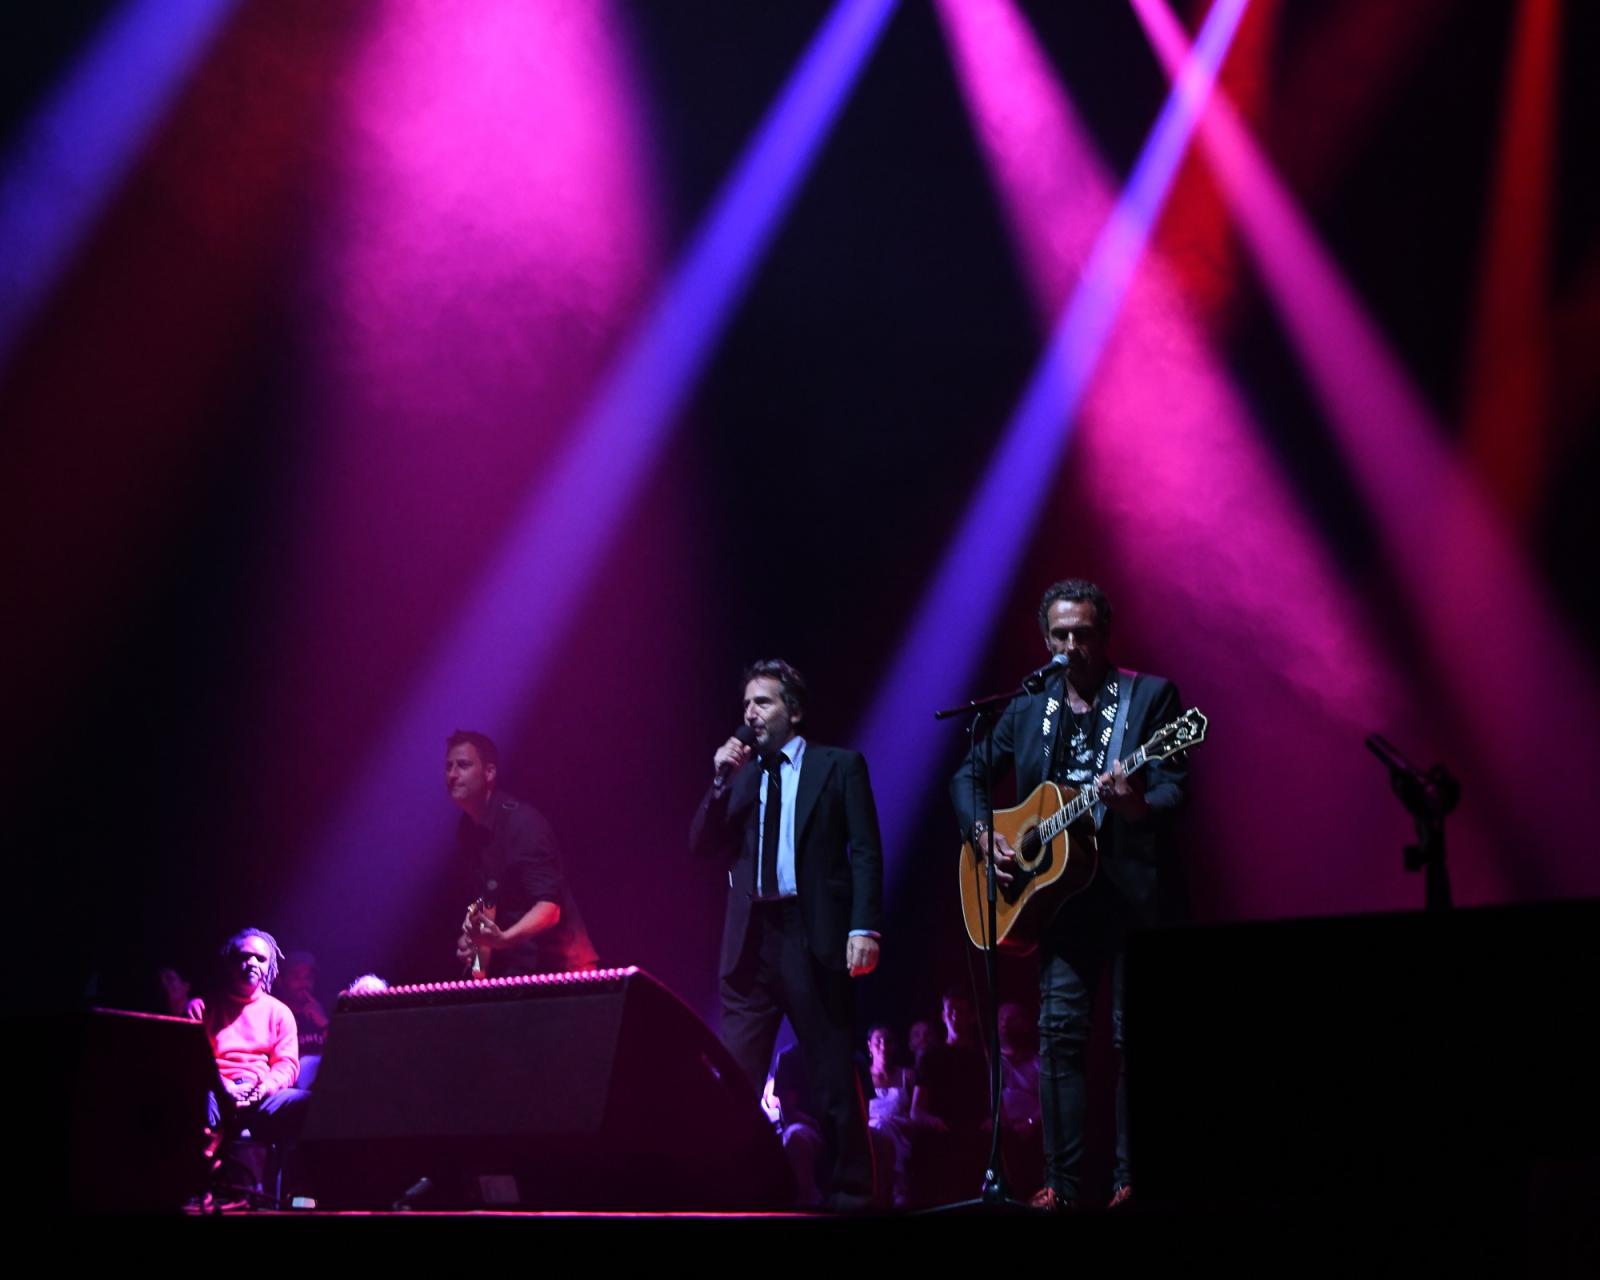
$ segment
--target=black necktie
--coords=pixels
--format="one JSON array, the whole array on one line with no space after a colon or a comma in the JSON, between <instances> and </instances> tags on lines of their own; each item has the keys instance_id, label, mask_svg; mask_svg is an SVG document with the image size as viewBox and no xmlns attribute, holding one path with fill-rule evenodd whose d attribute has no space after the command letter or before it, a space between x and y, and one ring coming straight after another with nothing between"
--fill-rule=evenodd
<instances>
[{"instance_id":1,"label":"black necktie","mask_svg":"<svg viewBox=\"0 0 1600 1280\"><path fill-rule=\"evenodd\" d=\"M778 897L778 853L782 803L781 768L783 757L780 752L763 762L767 775L767 792L764 813L758 895L767 898Z\"/></svg>"}]
</instances>

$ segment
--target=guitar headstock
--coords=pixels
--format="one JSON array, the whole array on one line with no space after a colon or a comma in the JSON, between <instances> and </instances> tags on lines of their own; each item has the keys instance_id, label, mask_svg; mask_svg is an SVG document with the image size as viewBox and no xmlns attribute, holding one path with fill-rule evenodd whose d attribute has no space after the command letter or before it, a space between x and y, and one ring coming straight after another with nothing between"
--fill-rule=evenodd
<instances>
[{"instance_id":1,"label":"guitar headstock","mask_svg":"<svg viewBox=\"0 0 1600 1280\"><path fill-rule=\"evenodd\" d=\"M1191 707L1174 720L1158 729L1144 746L1147 760L1166 759L1187 750L1205 740L1208 723L1207 718L1196 708Z\"/></svg>"}]
</instances>

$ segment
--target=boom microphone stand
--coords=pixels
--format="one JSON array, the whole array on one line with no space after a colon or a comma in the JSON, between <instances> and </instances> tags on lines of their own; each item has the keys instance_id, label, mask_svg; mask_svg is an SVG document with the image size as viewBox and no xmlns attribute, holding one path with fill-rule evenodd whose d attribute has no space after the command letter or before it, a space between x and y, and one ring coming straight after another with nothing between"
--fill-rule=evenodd
<instances>
[{"instance_id":1,"label":"boom microphone stand","mask_svg":"<svg viewBox=\"0 0 1600 1280\"><path fill-rule=\"evenodd\" d=\"M1445 853L1444 819L1456 807L1460 793L1459 783L1443 764L1437 764L1427 771L1422 771L1381 735L1373 734L1366 738L1365 745L1389 770L1392 789L1414 820L1418 842L1403 848L1405 870L1424 872L1426 910L1445 910L1453 906Z\"/></svg>"}]
</instances>

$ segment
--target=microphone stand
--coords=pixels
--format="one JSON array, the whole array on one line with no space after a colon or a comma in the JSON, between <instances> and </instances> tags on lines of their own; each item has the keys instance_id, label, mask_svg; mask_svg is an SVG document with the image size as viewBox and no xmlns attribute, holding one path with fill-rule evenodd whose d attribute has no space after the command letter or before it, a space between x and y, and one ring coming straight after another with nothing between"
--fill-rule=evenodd
<instances>
[{"instance_id":1,"label":"microphone stand","mask_svg":"<svg viewBox=\"0 0 1600 1280\"><path fill-rule=\"evenodd\" d=\"M977 1197L934 1208L931 1212L944 1212L977 1208L1027 1211L1027 1206L1012 1197L1003 1168L1001 1062L999 1030L997 915L998 884L993 847L994 833L990 827L990 848L986 859L986 894L985 973L989 996L989 1075L991 1110L991 1146L982 1183ZM935 711L935 720L944 720L970 712L973 716L967 731L971 746L969 753L974 822L986 820L981 815L993 816L992 724L1016 697L1029 692L1026 681L1016 689L1003 693L979 697L959 706ZM989 731L983 734L984 766L981 780L977 766L978 734L987 724ZM976 852L978 846L976 832L969 834Z\"/></svg>"},{"instance_id":2,"label":"microphone stand","mask_svg":"<svg viewBox=\"0 0 1600 1280\"><path fill-rule=\"evenodd\" d=\"M1419 769L1381 735L1371 734L1364 740L1367 749L1389 769L1391 788L1412 817L1418 842L1404 847L1403 856L1405 869L1411 872L1424 871L1425 908L1431 911L1448 909L1453 905L1446 859L1444 819L1456 807L1460 793L1459 783L1443 764L1437 764L1425 772Z\"/></svg>"}]
</instances>

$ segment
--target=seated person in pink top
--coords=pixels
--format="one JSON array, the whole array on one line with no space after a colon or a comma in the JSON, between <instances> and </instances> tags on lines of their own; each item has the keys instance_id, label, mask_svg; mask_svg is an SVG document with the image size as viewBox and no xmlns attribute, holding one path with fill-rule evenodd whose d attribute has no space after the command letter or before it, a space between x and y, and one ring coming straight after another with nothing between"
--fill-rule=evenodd
<instances>
[{"instance_id":1,"label":"seated person in pink top","mask_svg":"<svg viewBox=\"0 0 1600 1280\"><path fill-rule=\"evenodd\" d=\"M220 991L209 1000L191 1000L188 1014L205 1024L226 1098L211 1095L210 1124L235 1132L248 1128L254 1136L277 1142L294 1138L303 1119L304 1105L311 1094L295 1087L300 1067L295 1017L286 1005L269 994L282 954L275 940L262 929L246 929L230 938L221 951L223 965Z\"/></svg>"}]
</instances>

